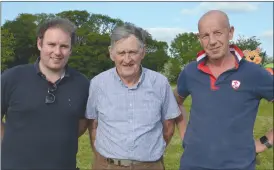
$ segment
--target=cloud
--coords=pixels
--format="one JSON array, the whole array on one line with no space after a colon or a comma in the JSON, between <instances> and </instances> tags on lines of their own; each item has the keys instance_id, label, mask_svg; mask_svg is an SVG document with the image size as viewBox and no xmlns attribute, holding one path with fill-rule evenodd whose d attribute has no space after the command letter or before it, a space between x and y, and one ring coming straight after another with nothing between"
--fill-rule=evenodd
<instances>
[{"instance_id":1,"label":"cloud","mask_svg":"<svg viewBox=\"0 0 274 170\"><path fill-rule=\"evenodd\" d=\"M256 11L258 8L259 3L241 2L201 2L199 5L192 9L182 9L181 13L187 15L194 15L200 13L198 12L202 12L210 10L221 10L225 12L235 12L239 13Z\"/></svg>"},{"instance_id":2,"label":"cloud","mask_svg":"<svg viewBox=\"0 0 274 170\"><path fill-rule=\"evenodd\" d=\"M273 30L267 30L263 32L258 36L261 41L262 42L261 47L265 49L267 53L267 55L272 56L273 56Z\"/></svg>"},{"instance_id":3,"label":"cloud","mask_svg":"<svg viewBox=\"0 0 274 170\"><path fill-rule=\"evenodd\" d=\"M168 43L169 45L171 42L176 36L177 35L181 33L188 32L184 29L180 28L168 28L160 27L156 27L154 28L146 28L147 31L151 34L153 38L159 41L164 41Z\"/></svg>"},{"instance_id":4,"label":"cloud","mask_svg":"<svg viewBox=\"0 0 274 170\"><path fill-rule=\"evenodd\" d=\"M269 30L264 32L261 34L261 36L262 38L271 39L273 40L273 30Z\"/></svg>"}]
</instances>

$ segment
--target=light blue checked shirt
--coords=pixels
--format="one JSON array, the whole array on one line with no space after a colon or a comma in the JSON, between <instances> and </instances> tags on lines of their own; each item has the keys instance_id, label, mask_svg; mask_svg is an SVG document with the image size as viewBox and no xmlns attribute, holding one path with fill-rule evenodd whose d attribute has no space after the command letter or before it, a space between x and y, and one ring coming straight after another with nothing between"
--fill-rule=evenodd
<instances>
[{"instance_id":1,"label":"light blue checked shirt","mask_svg":"<svg viewBox=\"0 0 274 170\"><path fill-rule=\"evenodd\" d=\"M115 67L98 75L91 80L89 93L89 97L87 105L86 118L99 120L96 134L95 147L98 152L105 157L110 158L135 160L140 161L157 161L164 153L166 144L163 137L163 120L172 119L178 117L180 113L176 100L173 94L172 90L166 77L154 71L142 67L142 73L139 81L136 86L128 88L128 87L124 85L117 73Z\"/></svg>"}]
</instances>

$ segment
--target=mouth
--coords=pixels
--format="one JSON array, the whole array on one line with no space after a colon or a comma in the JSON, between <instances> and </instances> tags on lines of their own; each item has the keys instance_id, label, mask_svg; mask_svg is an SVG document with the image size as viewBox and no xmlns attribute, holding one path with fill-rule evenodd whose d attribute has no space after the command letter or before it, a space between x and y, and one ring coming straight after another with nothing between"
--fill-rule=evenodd
<instances>
[{"instance_id":1,"label":"mouth","mask_svg":"<svg viewBox=\"0 0 274 170\"><path fill-rule=\"evenodd\" d=\"M54 57L50 57L50 59L52 59L54 61L61 61L63 58Z\"/></svg>"},{"instance_id":2,"label":"mouth","mask_svg":"<svg viewBox=\"0 0 274 170\"><path fill-rule=\"evenodd\" d=\"M127 65L123 65L123 67L127 67L128 68L133 66L135 64L125 64Z\"/></svg>"},{"instance_id":3,"label":"mouth","mask_svg":"<svg viewBox=\"0 0 274 170\"><path fill-rule=\"evenodd\" d=\"M216 47L218 48L213 48L209 50L214 51L221 49L219 48L221 47Z\"/></svg>"}]
</instances>

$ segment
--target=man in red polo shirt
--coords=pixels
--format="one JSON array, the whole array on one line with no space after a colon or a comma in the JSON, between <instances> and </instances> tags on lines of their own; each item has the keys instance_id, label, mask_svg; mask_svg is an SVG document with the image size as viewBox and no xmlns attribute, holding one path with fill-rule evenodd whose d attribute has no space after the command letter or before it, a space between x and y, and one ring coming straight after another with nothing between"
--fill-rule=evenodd
<instances>
[{"instance_id":1,"label":"man in red polo shirt","mask_svg":"<svg viewBox=\"0 0 274 170\"><path fill-rule=\"evenodd\" d=\"M191 94L192 100L192 104L189 122L183 140L184 153L181 158L180 165L180 170L212 170L216 169L229 170L254 170L256 153L260 153L273 145L273 129L264 136L257 140L253 140L253 130L260 100L263 98L269 101L273 101L273 77L264 69L260 66L242 59L243 55L242 51L237 47L233 45L229 45L229 40L233 39L234 27L230 26L227 15L220 11L214 10L208 12L202 16L198 23L199 35L199 40L204 50L198 54L197 61L192 62L187 65L180 74L175 92L178 104L181 105L187 96ZM182 122L178 126L185 127Z\"/></svg>"}]
</instances>

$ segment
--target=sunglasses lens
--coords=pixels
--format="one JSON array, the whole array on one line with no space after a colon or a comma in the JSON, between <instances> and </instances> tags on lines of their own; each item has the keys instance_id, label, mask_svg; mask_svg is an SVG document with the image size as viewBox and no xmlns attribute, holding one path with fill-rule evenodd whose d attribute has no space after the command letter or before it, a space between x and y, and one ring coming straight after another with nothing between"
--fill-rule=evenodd
<instances>
[{"instance_id":1,"label":"sunglasses lens","mask_svg":"<svg viewBox=\"0 0 274 170\"><path fill-rule=\"evenodd\" d=\"M53 103L55 100L55 96L53 94L49 93L48 94L46 97L45 102L48 103Z\"/></svg>"}]
</instances>

